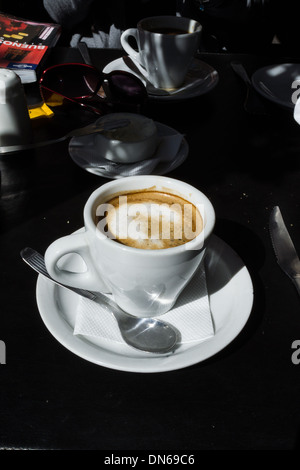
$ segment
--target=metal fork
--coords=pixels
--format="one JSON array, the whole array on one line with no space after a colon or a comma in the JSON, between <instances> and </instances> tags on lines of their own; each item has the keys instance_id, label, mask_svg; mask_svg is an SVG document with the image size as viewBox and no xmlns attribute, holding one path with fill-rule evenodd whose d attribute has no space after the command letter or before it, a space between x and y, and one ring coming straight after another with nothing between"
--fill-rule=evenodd
<instances>
[{"instance_id":1,"label":"metal fork","mask_svg":"<svg viewBox=\"0 0 300 470\"><path fill-rule=\"evenodd\" d=\"M0 147L0 154L12 153L25 150L29 150L65 141L66 140L71 137L76 137L95 133L99 133L106 130L111 130L124 127L129 124L129 119L118 119L107 122L101 124L93 123L81 128L76 129L71 131L65 135L59 138L38 142L34 143L24 144L5 146Z\"/></svg>"}]
</instances>

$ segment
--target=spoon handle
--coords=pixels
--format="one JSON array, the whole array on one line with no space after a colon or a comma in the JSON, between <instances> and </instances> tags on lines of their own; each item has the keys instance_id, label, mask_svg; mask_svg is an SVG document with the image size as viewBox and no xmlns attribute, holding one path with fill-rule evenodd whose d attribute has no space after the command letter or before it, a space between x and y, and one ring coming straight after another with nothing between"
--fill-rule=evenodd
<instances>
[{"instance_id":1,"label":"spoon handle","mask_svg":"<svg viewBox=\"0 0 300 470\"><path fill-rule=\"evenodd\" d=\"M89 51L87 44L83 42L79 42L78 44L78 48L81 54L83 59L84 59L85 64L89 65L93 65Z\"/></svg>"},{"instance_id":2,"label":"spoon handle","mask_svg":"<svg viewBox=\"0 0 300 470\"><path fill-rule=\"evenodd\" d=\"M54 280L49 274L45 265L43 255L28 247L21 250L20 254L24 261L37 272L56 284L91 300L98 302L114 316L119 326L119 330L125 342L130 346L136 349L148 352L163 354L173 350L178 341L178 334L176 330L167 323L159 321L158 328L153 328L154 320L150 318L145 319L148 321L139 329L139 321L131 315L125 312L112 300L108 298L103 294L99 293L95 294L87 290L70 287Z\"/></svg>"},{"instance_id":3,"label":"spoon handle","mask_svg":"<svg viewBox=\"0 0 300 470\"><path fill-rule=\"evenodd\" d=\"M233 70L242 80L246 86L247 90L246 97L244 103L244 109L251 114L255 114L268 115L265 104L254 88L251 80L245 68L241 63L236 61L232 61L231 66Z\"/></svg>"},{"instance_id":4,"label":"spoon handle","mask_svg":"<svg viewBox=\"0 0 300 470\"><path fill-rule=\"evenodd\" d=\"M35 250L31 248L27 247L22 249L20 253L23 260L32 268L37 272L41 274L47 278L54 283L58 285L74 292L79 295L91 300L98 302L106 305L104 306L109 307L110 311L115 317L117 319L122 315L129 318L134 318L134 317L121 309L113 300L109 298L105 295L100 292L94 293L85 289L75 288L61 283L53 279L49 274L46 267L43 256Z\"/></svg>"}]
</instances>

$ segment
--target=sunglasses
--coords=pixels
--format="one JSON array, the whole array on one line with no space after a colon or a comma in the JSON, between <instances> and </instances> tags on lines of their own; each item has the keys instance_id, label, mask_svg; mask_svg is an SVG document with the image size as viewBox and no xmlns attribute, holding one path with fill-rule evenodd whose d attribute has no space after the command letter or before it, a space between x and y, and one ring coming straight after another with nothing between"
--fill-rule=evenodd
<instances>
[{"instance_id":1,"label":"sunglasses","mask_svg":"<svg viewBox=\"0 0 300 470\"><path fill-rule=\"evenodd\" d=\"M97 114L102 114L112 107L123 108L134 108L137 112L147 99L147 91L142 81L137 77L129 72L116 70L106 74L100 71L93 66L85 64L75 63L66 63L52 66L43 71L39 83L41 95L44 101L50 108L64 106L79 105L87 110Z\"/></svg>"}]
</instances>

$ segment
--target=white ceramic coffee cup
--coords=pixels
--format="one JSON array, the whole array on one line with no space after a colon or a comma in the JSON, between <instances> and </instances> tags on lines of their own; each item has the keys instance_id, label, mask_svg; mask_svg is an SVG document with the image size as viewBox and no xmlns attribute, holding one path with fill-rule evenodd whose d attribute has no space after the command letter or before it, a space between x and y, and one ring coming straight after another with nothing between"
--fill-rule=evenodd
<instances>
[{"instance_id":1,"label":"white ceramic coffee cup","mask_svg":"<svg viewBox=\"0 0 300 470\"><path fill-rule=\"evenodd\" d=\"M158 16L143 19L137 23L137 28L129 28L121 34L121 45L130 57L144 67L146 77L155 87L169 90L180 87L183 83L189 67L199 46L202 28L199 22L188 18L173 16ZM134 37L138 47L138 51L132 48L129 42L129 37ZM166 31L168 30L182 30L183 34L167 34L166 32L160 33L155 31Z\"/></svg>"},{"instance_id":2,"label":"white ceramic coffee cup","mask_svg":"<svg viewBox=\"0 0 300 470\"><path fill-rule=\"evenodd\" d=\"M32 129L27 104L24 89L19 76L11 70L3 68L0 68L0 145L5 146L29 143L32 139Z\"/></svg>"},{"instance_id":3,"label":"white ceramic coffee cup","mask_svg":"<svg viewBox=\"0 0 300 470\"><path fill-rule=\"evenodd\" d=\"M180 294L195 273L202 260L208 240L213 230L215 222L215 214L213 206L209 200L203 193L187 183L164 176L143 175L117 179L103 185L90 196L84 208L84 231L74 233L59 239L49 246L45 254L45 262L50 275L59 282L75 287L96 291L109 292L113 294L115 300L122 309L133 315L140 317L161 315L171 309ZM95 216L98 208L117 194L125 194L134 190L143 190L149 188L153 190L176 194L195 205L199 210L203 219L204 227L201 233L195 238L182 245L166 249L148 250L126 246L110 238L99 230L96 225ZM77 253L82 257L87 267L85 272L76 273L60 270L57 264L60 258L68 253Z\"/></svg>"}]
</instances>

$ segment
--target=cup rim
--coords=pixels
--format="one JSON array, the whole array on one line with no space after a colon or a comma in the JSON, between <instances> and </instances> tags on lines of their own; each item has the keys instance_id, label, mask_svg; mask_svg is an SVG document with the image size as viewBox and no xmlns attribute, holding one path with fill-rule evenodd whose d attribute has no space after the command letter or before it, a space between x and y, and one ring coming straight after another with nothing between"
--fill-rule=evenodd
<instances>
[{"instance_id":1,"label":"cup rim","mask_svg":"<svg viewBox=\"0 0 300 470\"><path fill-rule=\"evenodd\" d=\"M201 197L201 204L205 204L204 223L204 228L198 236L184 244L174 247L163 249L158 249L148 250L124 245L116 242L105 235L101 236L101 241L112 249L120 250L132 253L137 253L141 256L163 256L161 255L171 256L177 253L183 253L189 251L200 251L204 248L206 241L212 234L216 220L215 210L211 202L203 192L190 184L177 179L164 176L150 175L136 175L134 176L120 178L106 183L94 190L88 199L84 207L84 222L86 230L93 231L97 230L93 216L97 203L101 195L106 199L119 192L135 189L145 189L156 185L158 191L168 190L168 186L175 185L174 191L177 192L177 187L180 195L190 202L196 204L192 197L187 196L189 191L199 196L198 201ZM123 190L118 186L134 184L136 182L140 183L137 188L131 187ZM185 189L187 192L180 191L179 186ZM163 183L167 184L164 188Z\"/></svg>"}]
</instances>

